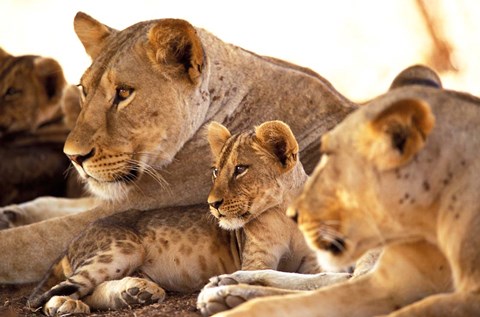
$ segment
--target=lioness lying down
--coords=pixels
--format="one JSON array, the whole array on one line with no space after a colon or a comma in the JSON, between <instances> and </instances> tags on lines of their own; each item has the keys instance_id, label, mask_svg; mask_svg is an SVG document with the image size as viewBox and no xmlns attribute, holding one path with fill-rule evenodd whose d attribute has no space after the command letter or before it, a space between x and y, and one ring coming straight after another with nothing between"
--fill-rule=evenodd
<instances>
[{"instance_id":1,"label":"lioness lying down","mask_svg":"<svg viewBox=\"0 0 480 317\"><path fill-rule=\"evenodd\" d=\"M455 317L480 316L480 214L478 210L478 192L480 187L478 154L480 147L480 100L467 94L427 87L413 86L396 88L358 110L322 138L322 158L300 196L289 210L289 215L296 216L309 245L316 250L320 263L329 263L339 267L347 266L369 249L384 245L384 251L375 269L363 277L306 294L256 299L217 316L328 316L361 317L384 315L391 317L436 316ZM331 249L332 240L342 247Z\"/></svg>"},{"instance_id":2,"label":"lioness lying down","mask_svg":"<svg viewBox=\"0 0 480 317\"><path fill-rule=\"evenodd\" d=\"M130 209L149 210L169 206L182 206L203 203L208 194L211 178L208 172L210 165L208 144L201 132L205 125L214 120L226 125L233 134L269 120L282 120L289 125L297 138L303 164L307 173L312 171L319 158L318 150L320 135L332 127L354 109L354 105L342 96L325 80L310 70L268 57L262 57L222 41L203 29L195 28L183 20L166 19L141 22L121 31L114 30L83 13L78 13L74 22L75 31L93 62L81 78L82 96L82 107L75 126L65 143L64 150L91 191L108 201L83 213L71 214L52 201L42 207L52 211L43 217L63 214L64 216L0 232L0 283L16 283L38 281L70 241L91 222L101 217ZM38 221L43 215L34 204L17 206L13 213L25 224ZM0 218L7 216L8 207L0 211ZM13 220L11 227L20 225Z\"/></svg>"},{"instance_id":3,"label":"lioness lying down","mask_svg":"<svg viewBox=\"0 0 480 317\"><path fill-rule=\"evenodd\" d=\"M34 308L44 305L43 312L48 315L89 312L90 308L99 309L116 309L135 304L142 304L162 301L165 295L163 288L176 291L192 291L200 289L211 276L241 270L269 269L303 273L320 273L314 254L308 247L296 224L286 216L286 208L301 189L307 177L298 158L298 145L288 126L278 121L263 123L253 131L233 135L222 125L213 122L209 127L208 138L216 162L213 171L214 182L209 197L211 211L222 229L210 218L205 217L205 206L200 205L175 209L169 208L142 212L137 210L118 213L95 222L70 244L67 253L52 270L52 274L64 276L66 280L58 284L42 295L31 299L29 304ZM325 274L310 275L318 287L349 279L350 274Z\"/></svg>"}]
</instances>

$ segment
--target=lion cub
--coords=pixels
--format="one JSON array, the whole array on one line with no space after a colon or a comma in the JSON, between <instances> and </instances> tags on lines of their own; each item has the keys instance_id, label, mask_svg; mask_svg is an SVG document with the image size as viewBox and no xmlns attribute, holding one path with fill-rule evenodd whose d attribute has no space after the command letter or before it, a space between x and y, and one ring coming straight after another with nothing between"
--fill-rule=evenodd
<instances>
[{"instance_id":1,"label":"lion cub","mask_svg":"<svg viewBox=\"0 0 480 317\"><path fill-rule=\"evenodd\" d=\"M314 255L307 246L295 223L285 215L286 207L301 189L307 177L298 158L298 145L289 127L282 122L274 121L262 124L253 131L233 135L222 125L213 122L208 129L208 138L215 160L213 171L213 185L208 198L211 213L218 221L219 226L205 212L204 205L185 207L183 211L175 211L169 208L147 211L133 210L116 214L94 222L79 236L71 242L63 258L55 264L44 281L62 276L64 280L40 296L32 295L29 304L32 308L43 306L44 313L48 315L89 312L90 308L99 309L116 309L135 304L144 304L163 301L165 294L164 289L185 292L199 290L212 276L233 272L237 270L271 269L312 274L320 271Z\"/></svg>"}]
</instances>

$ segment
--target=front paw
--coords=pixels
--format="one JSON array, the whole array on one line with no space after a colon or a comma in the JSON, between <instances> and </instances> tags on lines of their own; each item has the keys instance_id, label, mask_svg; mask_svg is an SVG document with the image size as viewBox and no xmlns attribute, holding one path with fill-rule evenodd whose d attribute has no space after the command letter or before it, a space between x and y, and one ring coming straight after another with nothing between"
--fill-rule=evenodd
<instances>
[{"instance_id":1,"label":"front paw","mask_svg":"<svg viewBox=\"0 0 480 317\"><path fill-rule=\"evenodd\" d=\"M197 307L201 312L203 316L210 316L214 314L228 310L237 306L247 301L249 297L247 293L245 293L246 289L244 286L236 285L224 285L226 286L212 287L205 287L200 293L197 300Z\"/></svg>"},{"instance_id":2,"label":"front paw","mask_svg":"<svg viewBox=\"0 0 480 317\"><path fill-rule=\"evenodd\" d=\"M2 230L16 227L20 225L21 225L22 211L17 205L11 205L4 207L0 208L0 230Z\"/></svg>"},{"instance_id":3,"label":"front paw","mask_svg":"<svg viewBox=\"0 0 480 317\"><path fill-rule=\"evenodd\" d=\"M270 286L268 282L270 275L277 273L272 270L258 270L244 271L240 270L235 272L231 274L225 274L217 276L212 277L209 281L204 288L208 288L229 285L247 284L252 285Z\"/></svg>"},{"instance_id":4,"label":"front paw","mask_svg":"<svg viewBox=\"0 0 480 317\"><path fill-rule=\"evenodd\" d=\"M67 296L54 296L46 303L43 309L44 314L48 316L65 315L84 313L89 314L90 310L89 306L79 300L75 300Z\"/></svg>"}]
</instances>

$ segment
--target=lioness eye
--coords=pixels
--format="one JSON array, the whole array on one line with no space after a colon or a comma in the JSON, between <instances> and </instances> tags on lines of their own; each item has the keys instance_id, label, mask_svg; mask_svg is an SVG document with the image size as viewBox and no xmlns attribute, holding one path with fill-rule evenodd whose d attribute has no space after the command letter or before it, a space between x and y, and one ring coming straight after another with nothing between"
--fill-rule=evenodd
<instances>
[{"instance_id":1,"label":"lioness eye","mask_svg":"<svg viewBox=\"0 0 480 317\"><path fill-rule=\"evenodd\" d=\"M218 169L214 167L212 167L212 175L215 180L218 176Z\"/></svg>"},{"instance_id":2,"label":"lioness eye","mask_svg":"<svg viewBox=\"0 0 480 317\"><path fill-rule=\"evenodd\" d=\"M248 167L249 166L243 165L239 165L235 166L234 172L234 176L237 177L243 174L247 171Z\"/></svg>"}]
</instances>

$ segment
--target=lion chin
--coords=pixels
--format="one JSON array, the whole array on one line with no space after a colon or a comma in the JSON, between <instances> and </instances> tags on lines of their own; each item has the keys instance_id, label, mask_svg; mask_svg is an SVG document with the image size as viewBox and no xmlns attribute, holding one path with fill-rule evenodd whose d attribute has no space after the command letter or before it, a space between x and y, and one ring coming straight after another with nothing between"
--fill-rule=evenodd
<instances>
[{"instance_id":1,"label":"lion chin","mask_svg":"<svg viewBox=\"0 0 480 317\"><path fill-rule=\"evenodd\" d=\"M245 224L247 222L243 219L237 218L238 217L233 217L231 218L220 218L219 221L219 225L222 229L229 230L234 230L242 228Z\"/></svg>"},{"instance_id":2,"label":"lion chin","mask_svg":"<svg viewBox=\"0 0 480 317\"><path fill-rule=\"evenodd\" d=\"M87 181L87 188L90 193L103 200L108 201L119 201L126 197L128 193L134 186L133 182L126 182L122 180L115 181L109 182L102 182L90 177Z\"/></svg>"}]
</instances>

